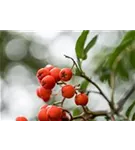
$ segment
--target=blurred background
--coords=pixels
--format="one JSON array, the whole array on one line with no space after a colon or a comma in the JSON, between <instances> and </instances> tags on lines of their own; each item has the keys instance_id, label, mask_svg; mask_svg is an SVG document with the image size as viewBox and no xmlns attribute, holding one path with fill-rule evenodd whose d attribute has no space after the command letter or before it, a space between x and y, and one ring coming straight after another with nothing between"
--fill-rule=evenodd
<instances>
[{"instance_id":1,"label":"blurred background","mask_svg":"<svg viewBox=\"0 0 135 150\"><path fill-rule=\"evenodd\" d=\"M1 120L15 120L16 116L20 115L24 115L32 121L35 117L39 109L44 103L41 99L38 98L36 94L36 90L39 85L35 75L38 69L48 64L51 64L61 68L64 67L72 67L72 62L64 57L64 53L65 54L72 57L76 60L75 48L75 44L81 32L82 31L71 31L0 31L0 88L1 88L0 92ZM88 40L92 39L96 35L98 35L98 39L95 45L88 54L88 58L83 64L83 68L87 75L92 77L101 87L108 97L110 96L110 88L105 76L102 76L100 70L102 65L101 61L105 59L106 55L119 45L127 31L91 31L89 37L88 35ZM127 57L125 60L126 55L123 55L123 61L119 67L120 79L121 80L117 79L117 87L115 95L115 99L117 100L134 80L134 70L129 66L127 62ZM89 108L93 110L104 110L108 109L108 105L104 99L100 95L90 94L90 101L88 104ZM68 100L64 103L64 107L73 110L75 105L73 99ZM78 77L69 82L73 84L78 84L83 80ZM51 98L50 104L55 101L60 100L61 98L60 94ZM54 94L59 92L59 88L57 86L54 90ZM133 42L131 46L135 49L135 42ZM126 64L126 68L123 70L123 64ZM89 85L91 89L95 89L93 86ZM133 99L134 94L130 99ZM133 60L134 62L135 58L134 56ZM126 107L128 107L129 103Z\"/></svg>"}]
</instances>

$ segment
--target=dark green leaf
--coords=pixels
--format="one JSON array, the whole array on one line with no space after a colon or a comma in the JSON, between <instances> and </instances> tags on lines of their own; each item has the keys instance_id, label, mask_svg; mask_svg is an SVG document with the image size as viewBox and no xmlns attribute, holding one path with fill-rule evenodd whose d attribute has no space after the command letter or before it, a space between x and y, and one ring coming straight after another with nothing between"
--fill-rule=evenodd
<instances>
[{"instance_id":1,"label":"dark green leaf","mask_svg":"<svg viewBox=\"0 0 135 150\"><path fill-rule=\"evenodd\" d=\"M73 112L73 116L77 116L81 114L82 113L82 109L79 107L78 107L74 109Z\"/></svg>"},{"instance_id":2,"label":"dark green leaf","mask_svg":"<svg viewBox=\"0 0 135 150\"><path fill-rule=\"evenodd\" d=\"M87 88L89 84L90 83L86 80L84 80L81 84L81 85L80 87L81 91L86 91Z\"/></svg>"},{"instance_id":3,"label":"dark green leaf","mask_svg":"<svg viewBox=\"0 0 135 150\"><path fill-rule=\"evenodd\" d=\"M110 118L107 116L104 117L106 121L109 121Z\"/></svg>"},{"instance_id":4,"label":"dark green leaf","mask_svg":"<svg viewBox=\"0 0 135 150\"><path fill-rule=\"evenodd\" d=\"M129 119L132 109L133 109L135 105L135 100L129 107L126 112L126 115Z\"/></svg>"},{"instance_id":5,"label":"dark green leaf","mask_svg":"<svg viewBox=\"0 0 135 150\"><path fill-rule=\"evenodd\" d=\"M129 75L127 69L126 69L124 64L124 60L120 60L117 65L116 71L120 76L121 77L124 79L128 79L129 77Z\"/></svg>"},{"instance_id":6,"label":"dark green leaf","mask_svg":"<svg viewBox=\"0 0 135 150\"><path fill-rule=\"evenodd\" d=\"M90 49L94 46L97 40L98 36L97 35L89 42L84 50L86 54L87 54Z\"/></svg>"},{"instance_id":7,"label":"dark green leaf","mask_svg":"<svg viewBox=\"0 0 135 150\"><path fill-rule=\"evenodd\" d=\"M133 68L135 68L135 50L132 50L130 53L130 62Z\"/></svg>"},{"instance_id":8,"label":"dark green leaf","mask_svg":"<svg viewBox=\"0 0 135 150\"><path fill-rule=\"evenodd\" d=\"M132 117L132 121L135 121L135 112Z\"/></svg>"},{"instance_id":9,"label":"dark green leaf","mask_svg":"<svg viewBox=\"0 0 135 150\"><path fill-rule=\"evenodd\" d=\"M89 30L84 30L79 37L76 43L75 49L76 51L77 58L82 59L86 59L86 57L84 53L84 48L85 42L87 38L88 33L89 35Z\"/></svg>"},{"instance_id":10,"label":"dark green leaf","mask_svg":"<svg viewBox=\"0 0 135 150\"><path fill-rule=\"evenodd\" d=\"M131 41L135 40L135 30L131 31L128 31L124 37L122 41L122 43L123 43L129 40L133 40Z\"/></svg>"},{"instance_id":11,"label":"dark green leaf","mask_svg":"<svg viewBox=\"0 0 135 150\"><path fill-rule=\"evenodd\" d=\"M109 63L111 67L112 67L112 66L114 62L121 52L123 52L128 46L132 44L133 41L135 41L135 31L129 31L129 33L128 31L120 44L114 51L112 54L113 55L110 55Z\"/></svg>"}]
</instances>

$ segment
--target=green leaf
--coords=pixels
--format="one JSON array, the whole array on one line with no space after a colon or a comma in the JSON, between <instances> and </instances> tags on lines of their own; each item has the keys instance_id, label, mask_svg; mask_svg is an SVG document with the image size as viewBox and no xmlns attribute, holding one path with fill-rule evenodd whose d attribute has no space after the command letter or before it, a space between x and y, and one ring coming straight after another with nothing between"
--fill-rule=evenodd
<instances>
[{"instance_id":1,"label":"green leaf","mask_svg":"<svg viewBox=\"0 0 135 150\"><path fill-rule=\"evenodd\" d=\"M124 79L128 79L129 77L129 75L127 69L126 69L124 64L124 60L120 60L117 65L116 72L119 73L120 77Z\"/></svg>"},{"instance_id":2,"label":"green leaf","mask_svg":"<svg viewBox=\"0 0 135 150\"><path fill-rule=\"evenodd\" d=\"M106 116L103 118L107 121L109 121L109 117L107 116Z\"/></svg>"},{"instance_id":3,"label":"green leaf","mask_svg":"<svg viewBox=\"0 0 135 150\"><path fill-rule=\"evenodd\" d=\"M132 117L132 121L135 121L135 112Z\"/></svg>"},{"instance_id":4,"label":"green leaf","mask_svg":"<svg viewBox=\"0 0 135 150\"><path fill-rule=\"evenodd\" d=\"M82 59L86 59L86 55L84 53L84 48L85 42L87 38L88 33L89 35L89 30L84 30L79 37L76 43L75 49L76 51L77 58Z\"/></svg>"},{"instance_id":5,"label":"green leaf","mask_svg":"<svg viewBox=\"0 0 135 150\"><path fill-rule=\"evenodd\" d=\"M73 116L77 116L81 114L82 113L82 109L79 107L78 107L74 109L73 112Z\"/></svg>"},{"instance_id":6,"label":"green leaf","mask_svg":"<svg viewBox=\"0 0 135 150\"><path fill-rule=\"evenodd\" d=\"M133 109L135 105L135 100L129 107L126 112L126 115L129 119L132 109Z\"/></svg>"},{"instance_id":7,"label":"green leaf","mask_svg":"<svg viewBox=\"0 0 135 150\"><path fill-rule=\"evenodd\" d=\"M86 80L84 80L81 84L81 85L80 87L81 91L86 91L87 88L89 84L90 83Z\"/></svg>"},{"instance_id":8,"label":"green leaf","mask_svg":"<svg viewBox=\"0 0 135 150\"><path fill-rule=\"evenodd\" d=\"M115 48L114 53L113 51L112 55L110 55L109 63L111 67L112 67L112 66L114 62L121 52L123 52L127 47L131 45L134 40L135 42L135 31L131 31L127 32L119 46Z\"/></svg>"},{"instance_id":9,"label":"green leaf","mask_svg":"<svg viewBox=\"0 0 135 150\"><path fill-rule=\"evenodd\" d=\"M90 49L94 46L97 40L98 36L97 34L93 39L89 42L84 50L86 54L87 54Z\"/></svg>"},{"instance_id":10,"label":"green leaf","mask_svg":"<svg viewBox=\"0 0 135 150\"><path fill-rule=\"evenodd\" d=\"M129 55L130 59L130 62L133 68L135 68L135 50L132 50L130 53L130 57Z\"/></svg>"}]
</instances>

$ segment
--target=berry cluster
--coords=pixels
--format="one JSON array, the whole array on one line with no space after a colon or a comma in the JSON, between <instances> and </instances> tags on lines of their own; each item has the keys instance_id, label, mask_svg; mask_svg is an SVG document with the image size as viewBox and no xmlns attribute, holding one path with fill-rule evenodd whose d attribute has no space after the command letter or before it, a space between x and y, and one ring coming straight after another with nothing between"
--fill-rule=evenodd
<instances>
[{"instance_id":1,"label":"berry cluster","mask_svg":"<svg viewBox=\"0 0 135 150\"><path fill-rule=\"evenodd\" d=\"M67 113L60 107L59 107L52 105L45 105L41 107L39 112L38 115L38 120L41 121L68 121L70 119Z\"/></svg>"},{"instance_id":2,"label":"berry cluster","mask_svg":"<svg viewBox=\"0 0 135 150\"><path fill-rule=\"evenodd\" d=\"M71 118L65 109L63 109L63 102L67 99L73 98L75 95L75 99L74 101L76 105L86 106L88 102L88 97L85 93L79 92L77 88L75 88L77 87L67 83L67 81L71 80L72 76L73 76L72 69L68 68L65 68L61 69L57 67L55 67L51 65L47 65L47 66L38 70L36 76L38 80L40 85L37 89L36 92L38 97L40 98L46 103L50 100L54 89L55 85L60 85L61 89L60 88L62 97L63 95L63 99L61 102L61 106L58 106L54 104L53 105L49 105L45 104L45 105L41 107L38 113L37 117L39 121L66 121L71 120ZM16 121L27 121L28 119L22 116L16 118Z\"/></svg>"}]
</instances>

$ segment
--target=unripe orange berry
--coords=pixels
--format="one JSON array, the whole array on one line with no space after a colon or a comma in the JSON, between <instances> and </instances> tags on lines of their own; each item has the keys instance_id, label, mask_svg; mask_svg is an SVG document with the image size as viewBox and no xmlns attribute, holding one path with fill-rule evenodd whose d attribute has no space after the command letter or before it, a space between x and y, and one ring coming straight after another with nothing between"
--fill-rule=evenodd
<instances>
[{"instance_id":1,"label":"unripe orange berry","mask_svg":"<svg viewBox=\"0 0 135 150\"><path fill-rule=\"evenodd\" d=\"M76 105L79 105L83 106L87 105L88 101L88 96L84 93L82 93L75 96L75 101Z\"/></svg>"},{"instance_id":2,"label":"unripe orange berry","mask_svg":"<svg viewBox=\"0 0 135 150\"><path fill-rule=\"evenodd\" d=\"M42 79L41 84L45 89L53 89L55 85L55 81L54 77L50 76L52 75L48 75Z\"/></svg>"},{"instance_id":3,"label":"unripe orange berry","mask_svg":"<svg viewBox=\"0 0 135 150\"><path fill-rule=\"evenodd\" d=\"M50 97L52 92L51 89L46 89L42 87L38 87L37 90L37 96L44 100L45 102L49 101Z\"/></svg>"},{"instance_id":4,"label":"unripe orange berry","mask_svg":"<svg viewBox=\"0 0 135 150\"><path fill-rule=\"evenodd\" d=\"M48 118L52 121L60 121L62 116L62 113L63 111L61 107L53 106L52 106L47 110Z\"/></svg>"},{"instance_id":5,"label":"unripe orange berry","mask_svg":"<svg viewBox=\"0 0 135 150\"><path fill-rule=\"evenodd\" d=\"M44 67L49 70L49 71L54 68L54 66L49 64Z\"/></svg>"},{"instance_id":6,"label":"unripe orange berry","mask_svg":"<svg viewBox=\"0 0 135 150\"><path fill-rule=\"evenodd\" d=\"M16 121L28 121L28 119L27 118L23 116L20 116L16 118Z\"/></svg>"},{"instance_id":7,"label":"unripe orange berry","mask_svg":"<svg viewBox=\"0 0 135 150\"><path fill-rule=\"evenodd\" d=\"M59 74L61 70L62 69L60 69L56 67L50 70L50 75L54 77L56 82L58 82L60 79Z\"/></svg>"},{"instance_id":8,"label":"unripe orange berry","mask_svg":"<svg viewBox=\"0 0 135 150\"><path fill-rule=\"evenodd\" d=\"M38 70L36 75L39 81L39 82L46 76L50 74L49 70L45 68L42 68Z\"/></svg>"},{"instance_id":9,"label":"unripe orange berry","mask_svg":"<svg viewBox=\"0 0 135 150\"><path fill-rule=\"evenodd\" d=\"M66 85L62 87L62 96L66 98L72 98L74 96L75 92L75 88L71 85Z\"/></svg>"},{"instance_id":10,"label":"unripe orange berry","mask_svg":"<svg viewBox=\"0 0 135 150\"><path fill-rule=\"evenodd\" d=\"M60 71L59 76L62 81L69 81L72 77L72 70L69 68L64 68Z\"/></svg>"}]
</instances>

